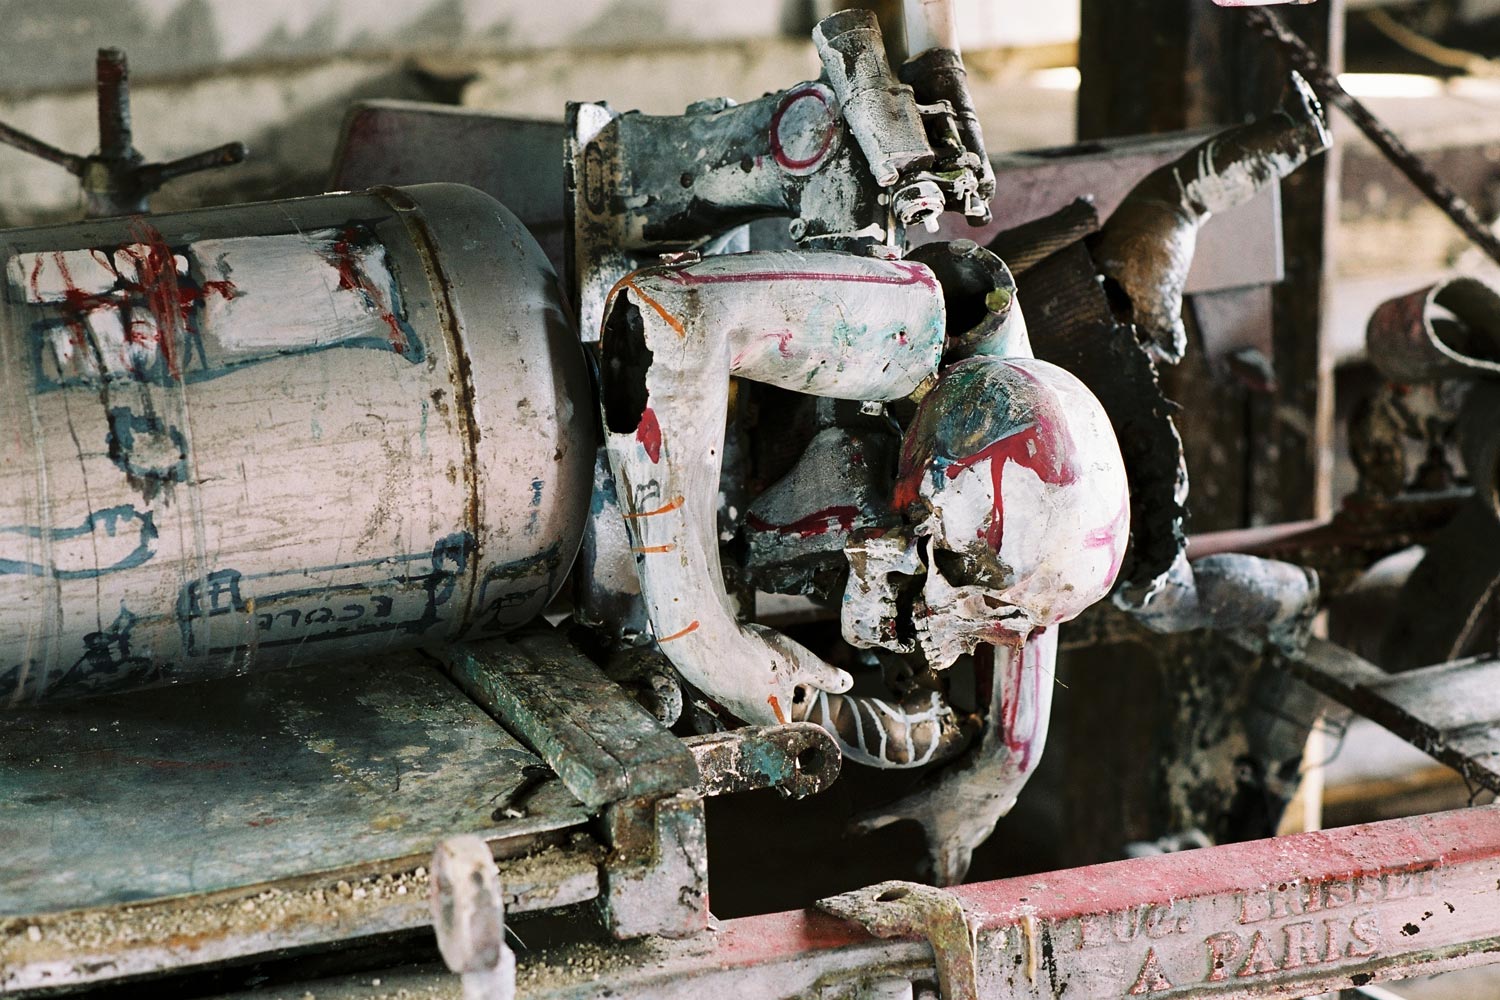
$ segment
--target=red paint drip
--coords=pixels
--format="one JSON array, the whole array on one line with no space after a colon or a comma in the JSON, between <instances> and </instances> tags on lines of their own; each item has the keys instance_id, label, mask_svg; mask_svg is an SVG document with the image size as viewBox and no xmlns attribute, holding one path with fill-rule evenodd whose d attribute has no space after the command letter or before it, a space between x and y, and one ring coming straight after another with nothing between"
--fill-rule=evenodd
<instances>
[{"instance_id":1,"label":"red paint drip","mask_svg":"<svg viewBox=\"0 0 1500 1000\"><path fill-rule=\"evenodd\" d=\"M850 532L859 509L852 506L835 506L820 510L788 524L774 524L748 513L746 519L750 527L757 531L773 531L783 535L797 535L800 539L824 535L836 526L845 533Z\"/></svg>"},{"instance_id":2,"label":"red paint drip","mask_svg":"<svg viewBox=\"0 0 1500 1000\"><path fill-rule=\"evenodd\" d=\"M359 292L365 297L387 328L389 342L392 350L399 355L404 354L407 346L406 338L386 297L358 264L355 254L356 242L363 233L357 226L346 226L331 246L327 260L337 271L340 290Z\"/></svg>"},{"instance_id":3,"label":"red paint drip","mask_svg":"<svg viewBox=\"0 0 1500 1000\"><path fill-rule=\"evenodd\" d=\"M662 441L661 432L657 418L653 410L648 406L644 410L636 431L636 439L644 448L647 455L653 464L659 463Z\"/></svg>"},{"instance_id":4,"label":"red paint drip","mask_svg":"<svg viewBox=\"0 0 1500 1000\"><path fill-rule=\"evenodd\" d=\"M120 312L126 348L152 346L173 380L181 380L187 338L195 333L195 314L211 294L230 301L238 293L233 283L226 280L195 281L182 279L178 274L175 254L161 233L139 216L129 222L129 231L135 242L119 246L117 253L134 264L134 276L123 273L111 255L93 249L93 257L116 276L113 288L99 294L78 288L63 251L55 251L51 257L63 285L61 312L75 350L82 350L90 343L88 316L98 311L113 310ZM39 256L29 276L33 301L45 301L39 287L43 261ZM138 300L152 316L152 325L129 320ZM126 368L135 371L130 356L123 358Z\"/></svg>"}]
</instances>

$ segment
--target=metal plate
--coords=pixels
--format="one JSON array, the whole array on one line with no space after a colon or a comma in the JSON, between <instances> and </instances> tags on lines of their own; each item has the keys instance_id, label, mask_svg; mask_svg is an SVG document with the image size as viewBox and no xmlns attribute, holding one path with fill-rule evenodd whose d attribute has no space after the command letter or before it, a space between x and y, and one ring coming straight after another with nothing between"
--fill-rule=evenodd
<instances>
[{"instance_id":1,"label":"metal plate","mask_svg":"<svg viewBox=\"0 0 1500 1000\"><path fill-rule=\"evenodd\" d=\"M0 717L0 917L110 905L259 884L380 861L426 856L441 836L474 832L494 841L566 828L586 821L586 811L554 781L531 797L527 817L493 822L491 803L522 781L521 768L541 762L416 655L254 676Z\"/></svg>"},{"instance_id":2,"label":"metal plate","mask_svg":"<svg viewBox=\"0 0 1500 1000\"><path fill-rule=\"evenodd\" d=\"M378 185L403 185L442 181L467 184L496 198L516 215L537 240L559 274L563 274L563 168L565 129L562 122L518 118L451 106L395 100L356 102L345 118L331 183L334 190L359 190Z\"/></svg>"},{"instance_id":3,"label":"metal plate","mask_svg":"<svg viewBox=\"0 0 1500 1000\"><path fill-rule=\"evenodd\" d=\"M1459 772L1469 784L1500 792L1500 660L1463 660L1392 675L1334 643L1313 639L1303 654L1296 657L1273 656L1274 661L1313 687L1362 714Z\"/></svg>"}]
</instances>

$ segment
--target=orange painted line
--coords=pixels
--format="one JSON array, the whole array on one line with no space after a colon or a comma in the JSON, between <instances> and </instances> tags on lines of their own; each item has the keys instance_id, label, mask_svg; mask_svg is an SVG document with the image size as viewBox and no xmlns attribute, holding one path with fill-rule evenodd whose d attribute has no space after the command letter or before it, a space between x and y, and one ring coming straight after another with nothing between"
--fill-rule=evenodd
<instances>
[{"instance_id":1,"label":"orange painted line","mask_svg":"<svg viewBox=\"0 0 1500 1000\"><path fill-rule=\"evenodd\" d=\"M787 721L786 717L775 695L769 695L767 701L771 708L775 717L780 725L786 725Z\"/></svg>"},{"instance_id":2,"label":"orange painted line","mask_svg":"<svg viewBox=\"0 0 1500 1000\"><path fill-rule=\"evenodd\" d=\"M619 283L634 291L641 300L655 311L681 337L685 338L685 328L682 321L670 313L659 303L638 287L630 277L626 277Z\"/></svg>"},{"instance_id":3,"label":"orange painted line","mask_svg":"<svg viewBox=\"0 0 1500 1000\"><path fill-rule=\"evenodd\" d=\"M639 547L635 547L631 551L635 553L650 554L656 554L665 553L673 551L676 547L675 543L668 543L663 545Z\"/></svg>"},{"instance_id":4,"label":"orange painted line","mask_svg":"<svg viewBox=\"0 0 1500 1000\"><path fill-rule=\"evenodd\" d=\"M636 513L631 513L623 515L627 519L633 519L649 517L671 512L682 507L686 499L682 496L677 496L665 505L652 510Z\"/></svg>"},{"instance_id":5,"label":"orange painted line","mask_svg":"<svg viewBox=\"0 0 1500 1000\"><path fill-rule=\"evenodd\" d=\"M700 624L698 620L693 620L689 625L677 632L657 640L658 644L663 644L685 636L697 630Z\"/></svg>"}]
</instances>

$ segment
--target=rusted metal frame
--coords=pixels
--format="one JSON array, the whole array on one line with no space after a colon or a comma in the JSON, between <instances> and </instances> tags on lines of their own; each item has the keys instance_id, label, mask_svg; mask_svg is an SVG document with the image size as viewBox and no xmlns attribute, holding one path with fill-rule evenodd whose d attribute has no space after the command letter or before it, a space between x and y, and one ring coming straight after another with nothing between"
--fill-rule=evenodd
<instances>
[{"instance_id":1,"label":"rusted metal frame","mask_svg":"<svg viewBox=\"0 0 1500 1000\"><path fill-rule=\"evenodd\" d=\"M1247 21L1274 43L1292 65L1307 78L1323 100L1339 108L1386 157L1394 165L1476 245L1493 261L1500 265L1500 240L1466 200L1404 144L1385 124L1342 87L1335 74L1302 39L1274 12L1256 8L1245 13Z\"/></svg>"},{"instance_id":2,"label":"rusted metal frame","mask_svg":"<svg viewBox=\"0 0 1500 1000\"><path fill-rule=\"evenodd\" d=\"M1246 733L1283 716L1302 718L1301 690L1295 712L1274 709L1257 683L1221 683L1211 672L1228 670L1242 680L1265 672L1245 670L1244 654L1191 637L1162 640L1104 627L1100 636L1128 639L1130 644L1073 653L1059 667L1065 682L1089 695L1067 699L1067 715L1057 720L1066 760L1088 761L1062 776L1068 825L1058 841L1066 846L1054 863L1075 863L1115 854L1124 840L1153 839L1197 826L1233 840L1268 835L1276 818L1261 811L1233 814L1220 774L1236 770L1242 759L1233 739L1214 738L1214 752L1190 751L1188 740L1163 740L1162 732ZM1275 393L1260 397L1223 380L1190 345L1185 365L1163 378L1166 397L1186 403L1181 422L1187 466L1200 486L1189 495L1192 523L1200 532L1328 516L1322 444L1331 437L1331 408L1320 387L1324 377L1320 337L1326 217L1334 204L1331 183L1338 170L1325 155L1281 182L1285 281L1271 290L1272 328L1265 349ZM1086 139L1234 123L1271 105L1286 81L1285 69L1237 13L1192 0L1140 3L1083 0L1079 134ZM1192 753L1163 769L1179 776L1199 776L1199 789L1169 789L1161 778L1143 795L1131 753ZM1340 2L1294 9L1303 36L1336 49ZM1289 767L1279 748L1297 742L1282 733L1273 742L1276 752L1255 763L1264 775ZM1100 758L1096 750L1101 728L1125 751ZM1283 799L1271 781L1263 789L1267 803ZM1184 689L1210 695L1183 699ZM1211 481L1224 487L1212 492L1202 487Z\"/></svg>"},{"instance_id":3,"label":"rusted metal frame","mask_svg":"<svg viewBox=\"0 0 1500 1000\"><path fill-rule=\"evenodd\" d=\"M1492 660L1462 660L1392 675L1335 643L1315 639L1297 656L1269 653L1270 661L1322 692L1366 716L1458 772L1470 785L1500 792L1500 662Z\"/></svg>"},{"instance_id":4,"label":"rusted metal frame","mask_svg":"<svg viewBox=\"0 0 1500 1000\"><path fill-rule=\"evenodd\" d=\"M1500 962L1500 805L1451 812L944 889L962 906L973 944L978 995L1019 998L1162 996L1176 998L1290 997ZM858 927L813 911L795 911L724 921L707 940L683 944L655 943L637 961L593 983L586 969L569 965L567 949L522 957L523 994L536 1000L593 996L675 998L710 996L855 998L869 983L897 976L932 990L938 977L931 944L920 940L880 940Z\"/></svg>"}]
</instances>

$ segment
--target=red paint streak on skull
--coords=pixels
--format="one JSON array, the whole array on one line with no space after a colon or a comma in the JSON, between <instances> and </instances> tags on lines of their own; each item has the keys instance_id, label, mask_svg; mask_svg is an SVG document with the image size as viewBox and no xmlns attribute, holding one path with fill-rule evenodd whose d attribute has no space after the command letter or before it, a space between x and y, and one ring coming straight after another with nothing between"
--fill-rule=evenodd
<instances>
[{"instance_id":1,"label":"red paint streak on skull","mask_svg":"<svg viewBox=\"0 0 1500 1000\"><path fill-rule=\"evenodd\" d=\"M1019 431L993 442L975 454L954 460L943 471L949 482L965 471L988 462L992 484L993 504L992 518L980 534L995 551L999 552L1003 537L1004 519L1003 476L1006 465L1012 462L1036 474L1044 484L1061 487L1074 485L1079 477L1072 463L1073 446L1066 429L1040 409L1033 413L1034 423Z\"/></svg>"},{"instance_id":2,"label":"red paint streak on skull","mask_svg":"<svg viewBox=\"0 0 1500 1000\"><path fill-rule=\"evenodd\" d=\"M802 539L823 535L837 526L840 531L847 533L852 530L853 523L858 514L858 509L852 506L835 506L820 510L788 524L774 524L748 513L746 520L750 527L757 531L773 531L783 535L795 534Z\"/></svg>"},{"instance_id":3,"label":"red paint streak on skull","mask_svg":"<svg viewBox=\"0 0 1500 1000\"><path fill-rule=\"evenodd\" d=\"M391 349L399 355L404 354L407 346L406 338L384 291L375 284L361 266L356 256L357 243L363 232L356 226L346 226L331 245L326 259L335 269L338 275L338 289L360 293L387 328Z\"/></svg>"},{"instance_id":4,"label":"red paint streak on skull","mask_svg":"<svg viewBox=\"0 0 1500 1000\"><path fill-rule=\"evenodd\" d=\"M659 462L662 442L661 432L657 418L653 410L649 406L644 409L636 431L636 439L644 448L647 455L653 464Z\"/></svg>"}]
</instances>

